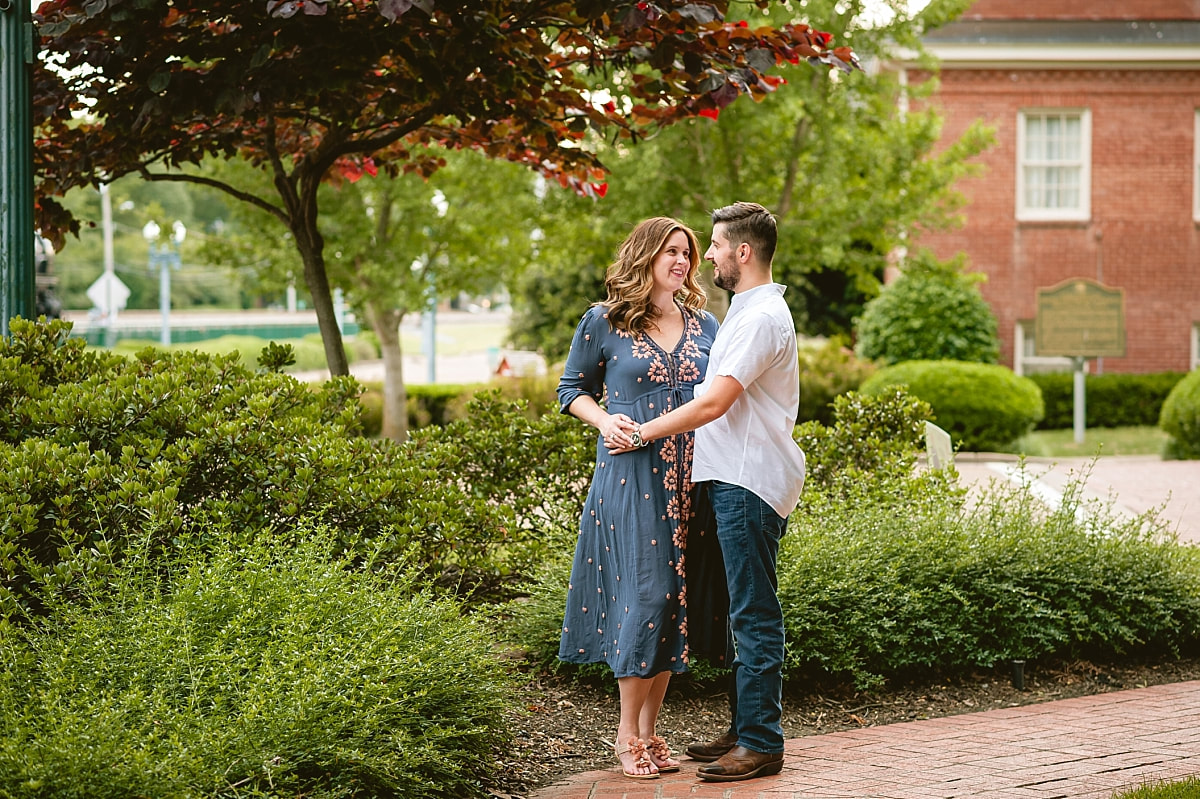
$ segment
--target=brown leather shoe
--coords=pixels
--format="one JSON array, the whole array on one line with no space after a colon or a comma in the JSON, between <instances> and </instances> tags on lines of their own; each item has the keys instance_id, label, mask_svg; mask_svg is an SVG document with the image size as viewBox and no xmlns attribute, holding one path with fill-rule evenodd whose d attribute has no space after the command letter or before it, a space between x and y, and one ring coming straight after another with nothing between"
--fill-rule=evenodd
<instances>
[{"instance_id":1,"label":"brown leather shoe","mask_svg":"<svg viewBox=\"0 0 1200 799\"><path fill-rule=\"evenodd\" d=\"M715 761L735 747L737 740L737 733L729 731L709 743L692 744L686 747L686 754L691 758L698 761L707 762Z\"/></svg>"},{"instance_id":2,"label":"brown leather shoe","mask_svg":"<svg viewBox=\"0 0 1200 799\"><path fill-rule=\"evenodd\" d=\"M712 781L736 781L771 775L779 774L783 765L783 753L762 753L740 746L736 746L715 762L699 767L697 774L702 779Z\"/></svg>"}]
</instances>

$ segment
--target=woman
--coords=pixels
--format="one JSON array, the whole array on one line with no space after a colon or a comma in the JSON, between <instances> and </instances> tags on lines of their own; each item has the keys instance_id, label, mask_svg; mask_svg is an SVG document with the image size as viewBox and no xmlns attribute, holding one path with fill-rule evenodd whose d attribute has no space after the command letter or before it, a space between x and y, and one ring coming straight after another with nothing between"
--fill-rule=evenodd
<instances>
[{"instance_id":1,"label":"woman","mask_svg":"<svg viewBox=\"0 0 1200 799\"><path fill-rule=\"evenodd\" d=\"M658 216L638 224L626 239L606 275L607 300L590 307L578 325L557 395L563 410L599 429L596 468L584 508L569 586L559 657L573 663L607 662L619 682L620 714L615 750L625 776L641 780L680 768L654 727L672 673L686 671L688 657L684 553L689 535L704 534L689 524L694 515L690 477L692 433L665 438L628 454L609 455L604 442L630 447L633 419L646 420L686 403L704 374L718 322L704 309L705 294L696 280L701 253L694 233L678 220Z\"/></svg>"}]
</instances>

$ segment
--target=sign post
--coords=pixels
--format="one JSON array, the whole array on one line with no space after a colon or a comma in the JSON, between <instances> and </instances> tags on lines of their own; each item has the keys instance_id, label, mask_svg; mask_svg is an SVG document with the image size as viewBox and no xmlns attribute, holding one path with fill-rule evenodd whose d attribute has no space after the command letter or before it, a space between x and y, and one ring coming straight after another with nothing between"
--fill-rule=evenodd
<instances>
[{"instance_id":1,"label":"sign post","mask_svg":"<svg viewBox=\"0 0 1200 799\"><path fill-rule=\"evenodd\" d=\"M1038 289L1035 336L1035 353L1040 356L1066 356L1072 358L1074 366L1074 443L1083 443L1086 414L1085 379L1086 359L1096 357L1123 357L1125 353L1124 289L1106 287L1097 282L1081 278L1065 280L1052 287Z\"/></svg>"}]
</instances>

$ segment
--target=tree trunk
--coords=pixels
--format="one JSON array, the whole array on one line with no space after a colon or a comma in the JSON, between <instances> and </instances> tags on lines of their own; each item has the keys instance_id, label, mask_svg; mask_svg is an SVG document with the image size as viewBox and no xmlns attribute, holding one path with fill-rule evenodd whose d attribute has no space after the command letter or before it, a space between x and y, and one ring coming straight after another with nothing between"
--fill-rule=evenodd
<instances>
[{"instance_id":1,"label":"tree trunk","mask_svg":"<svg viewBox=\"0 0 1200 799\"><path fill-rule=\"evenodd\" d=\"M376 303L369 300L365 304L365 311L369 321L379 340L381 355L384 365L384 378L381 435L386 438L401 442L408 438L407 393L403 373L402 349L399 328L405 313L403 310L382 308Z\"/></svg>"},{"instance_id":2,"label":"tree trunk","mask_svg":"<svg viewBox=\"0 0 1200 799\"><path fill-rule=\"evenodd\" d=\"M322 339L328 368L332 377L349 375L348 361L344 348L341 330L338 326L323 255L323 239L316 227L316 216L315 211L298 217L293 213L291 228L297 248L302 258L305 282L310 294Z\"/></svg>"}]
</instances>

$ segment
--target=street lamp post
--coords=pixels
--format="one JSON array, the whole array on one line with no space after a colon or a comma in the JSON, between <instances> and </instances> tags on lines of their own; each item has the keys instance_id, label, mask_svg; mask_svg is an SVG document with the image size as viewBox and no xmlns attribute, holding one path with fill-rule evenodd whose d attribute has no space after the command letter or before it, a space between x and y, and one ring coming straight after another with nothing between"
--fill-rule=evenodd
<instances>
[{"instance_id":1,"label":"street lamp post","mask_svg":"<svg viewBox=\"0 0 1200 799\"><path fill-rule=\"evenodd\" d=\"M143 229L143 235L147 242L149 267L151 271L158 269L160 274L160 295L161 327L160 341L163 346L171 345L170 311L171 304L170 293L170 273L172 269L178 270L181 264L180 249L187 232L182 222L177 219L173 224L169 243L157 243L161 230L158 224L152 220L147 222Z\"/></svg>"},{"instance_id":2,"label":"street lamp post","mask_svg":"<svg viewBox=\"0 0 1200 799\"><path fill-rule=\"evenodd\" d=\"M36 319L34 255L33 180L32 158L33 148L31 85L34 56L34 41L30 5L19 0L0 0L0 135L3 139L0 149L0 336L8 337L10 320L18 316L28 319Z\"/></svg>"}]
</instances>

